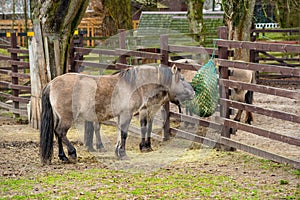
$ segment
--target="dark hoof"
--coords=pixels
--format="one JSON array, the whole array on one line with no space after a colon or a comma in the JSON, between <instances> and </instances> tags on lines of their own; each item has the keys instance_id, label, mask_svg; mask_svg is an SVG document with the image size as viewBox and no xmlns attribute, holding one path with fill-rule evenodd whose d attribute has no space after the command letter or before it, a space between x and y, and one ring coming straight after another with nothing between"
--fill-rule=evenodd
<instances>
[{"instance_id":1,"label":"dark hoof","mask_svg":"<svg viewBox=\"0 0 300 200\"><path fill-rule=\"evenodd\" d=\"M107 152L107 151L104 147L102 148L97 148L97 152L103 152L101 153L106 152Z\"/></svg>"},{"instance_id":2,"label":"dark hoof","mask_svg":"<svg viewBox=\"0 0 300 200\"><path fill-rule=\"evenodd\" d=\"M141 150L140 151L143 153L151 152L154 150L150 147L143 147L139 149Z\"/></svg>"},{"instance_id":3,"label":"dark hoof","mask_svg":"<svg viewBox=\"0 0 300 200\"><path fill-rule=\"evenodd\" d=\"M59 160L60 160L65 163L69 163L71 161L65 156L59 156Z\"/></svg>"},{"instance_id":4,"label":"dark hoof","mask_svg":"<svg viewBox=\"0 0 300 200\"><path fill-rule=\"evenodd\" d=\"M124 149L121 149L117 147L115 151L115 153L116 157L120 160L124 160L128 159L128 158Z\"/></svg>"},{"instance_id":5,"label":"dark hoof","mask_svg":"<svg viewBox=\"0 0 300 200\"><path fill-rule=\"evenodd\" d=\"M231 128L229 130L230 135L231 134L236 135L237 129Z\"/></svg>"},{"instance_id":6,"label":"dark hoof","mask_svg":"<svg viewBox=\"0 0 300 200\"><path fill-rule=\"evenodd\" d=\"M87 147L87 151L90 152L96 152L96 150L92 147Z\"/></svg>"},{"instance_id":7,"label":"dark hoof","mask_svg":"<svg viewBox=\"0 0 300 200\"><path fill-rule=\"evenodd\" d=\"M70 160L68 160L72 163L75 163L77 160L77 154L75 150L74 152L70 152L68 153L69 157Z\"/></svg>"},{"instance_id":8,"label":"dark hoof","mask_svg":"<svg viewBox=\"0 0 300 200\"><path fill-rule=\"evenodd\" d=\"M103 145L104 144L97 144L96 146L97 152L106 152L106 150Z\"/></svg>"}]
</instances>

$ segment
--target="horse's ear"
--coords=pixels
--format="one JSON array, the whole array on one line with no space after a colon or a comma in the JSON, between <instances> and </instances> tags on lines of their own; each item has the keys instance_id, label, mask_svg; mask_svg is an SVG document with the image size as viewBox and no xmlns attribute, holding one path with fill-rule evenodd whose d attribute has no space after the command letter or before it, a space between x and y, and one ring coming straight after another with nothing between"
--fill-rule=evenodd
<instances>
[{"instance_id":1,"label":"horse's ear","mask_svg":"<svg viewBox=\"0 0 300 200\"><path fill-rule=\"evenodd\" d=\"M172 73L175 74L176 73L178 69L175 64L172 66Z\"/></svg>"}]
</instances>

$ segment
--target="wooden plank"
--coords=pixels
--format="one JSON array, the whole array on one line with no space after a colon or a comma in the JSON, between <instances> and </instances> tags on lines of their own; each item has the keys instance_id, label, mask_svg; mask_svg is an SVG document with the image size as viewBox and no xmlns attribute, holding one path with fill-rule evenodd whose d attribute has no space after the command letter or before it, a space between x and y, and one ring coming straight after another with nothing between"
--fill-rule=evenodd
<instances>
[{"instance_id":1,"label":"wooden plank","mask_svg":"<svg viewBox=\"0 0 300 200\"><path fill-rule=\"evenodd\" d=\"M235 48L253 49L254 50L265 51L284 52L289 52L289 53L293 52L300 53L300 45L280 44L277 43L257 42L240 41L226 40L222 39L218 39L214 41L216 41L216 45L220 47Z\"/></svg>"},{"instance_id":2,"label":"wooden plank","mask_svg":"<svg viewBox=\"0 0 300 200\"><path fill-rule=\"evenodd\" d=\"M11 95L6 93L0 92L0 96L6 98L6 99L10 99Z\"/></svg>"},{"instance_id":3,"label":"wooden plank","mask_svg":"<svg viewBox=\"0 0 300 200\"><path fill-rule=\"evenodd\" d=\"M281 111L279 111L271 109L264 108L257 106L244 103L236 101L220 98L220 104L225 104L226 102L227 106L229 106L237 109L244 110L255 113L260 114L267 116L271 116L271 117L288 121L296 123L300 123L300 115L293 114Z\"/></svg>"},{"instance_id":4,"label":"wooden plank","mask_svg":"<svg viewBox=\"0 0 300 200\"><path fill-rule=\"evenodd\" d=\"M20 114L18 115L26 116L28 115L27 110L28 109L24 110L26 109L16 109L14 108L10 105L6 104L2 102L0 102L0 107L4 109L8 110L13 113Z\"/></svg>"},{"instance_id":5,"label":"wooden plank","mask_svg":"<svg viewBox=\"0 0 300 200\"><path fill-rule=\"evenodd\" d=\"M28 62L22 61L12 60L7 61L9 62L9 64L13 65L26 67L28 70L30 68L30 64Z\"/></svg>"},{"instance_id":6,"label":"wooden plank","mask_svg":"<svg viewBox=\"0 0 300 200\"><path fill-rule=\"evenodd\" d=\"M195 117L182 114L170 111L170 117L178 119L182 121L183 121L195 124L196 125L207 127L220 131L222 129L222 125L215 122L210 121L203 118L197 118Z\"/></svg>"},{"instance_id":7,"label":"wooden plank","mask_svg":"<svg viewBox=\"0 0 300 200\"><path fill-rule=\"evenodd\" d=\"M13 77L23 78L26 79L30 79L30 74L19 73L11 72L8 74Z\"/></svg>"},{"instance_id":8,"label":"wooden plank","mask_svg":"<svg viewBox=\"0 0 300 200\"><path fill-rule=\"evenodd\" d=\"M75 63L79 65L84 66L96 68L103 69L114 69L112 70L116 69L116 66L112 64L107 65L109 64L99 63L91 62L79 60L75 60Z\"/></svg>"},{"instance_id":9,"label":"wooden plank","mask_svg":"<svg viewBox=\"0 0 300 200\"><path fill-rule=\"evenodd\" d=\"M217 140L214 140L184 131L174 128L170 128L170 132L175 135L177 137L204 144L211 147L215 147L215 146L220 144L229 146L249 153L255 155L256 155L265 159L271 160L279 163L290 164L297 169L300 169L300 161L289 158L260 149L256 147L251 146L225 137L220 136Z\"/></svg>"},{"instance_id":10,"label":"wooden plank","mask_svg":"<svg viewBox=\"0 0 300 200\"><path fill-rule=\"evenodd\" d=\"M116 65L116 69L120 70L123 69L127 69L133 67L132 65L125 64L121 63L117 62L119 63L116 63L115 67Z\"/></svg>"},{"instance_id":11,"label":"wooden plank","mask_svg":"<svg viewBox=\"0 0 300 200\"><path fill-rule=\"evenodd\" d=\"M295 90L290 90L272 87L270 86L259 85L246 83L242 82L224 79L219 79L219 84L228 87L241 89L246 90L248 90L261 93L284 97L298 100L299 98L300 100L300 92L299 92Z\"/></svg>"},{"instance_id":12,"label":"wooden plank","mask_svg":"<svg viewBox=\"0 0 300 200\"><path fill-rule=\"evenodd\" d=\"M230 119L224 119L224 125L226 126L240 130L246 131L254 134L260 136L271 139L275 140L289 144L293 145L300 146L300 138L293 137L280 134L270 131L256 127L252 125L250 125L232 120Z\"/></svg>"},{"instance_id":13,"label":"wooden plank","mask_svg":"<svg viewBox=\"0 0 300 200\"><path fill-rule=\"evenodd\" d=\"M6 49L10 48L10 45L0 44L0 49Z\"/></svg>"},{"instance_id":14,"label":"wooden plank","mask_svg":"<svg viewBox=\"0 0 300 200\"><path fill-rule=\"evenodd\" d=\"M276 65L262 64L254 63L239 61L232 61L224 59L216 59L216 62L218 66L234 68L249 70L264 72L272 72L279 73L283 75L289 75L296 76L300 76L300 69L296 68L285 67Z\"/></svg>"},{"instance_id":15,"label":"wooden plank","mask_svg":"<svg viewBox=\"0 0 300 200\"><path fill-rule=\"evenodd\" d=\"M5 74L13 77L24 78L30 79L30 74L19 73L11 72L10 70L0 69L0 73L3 74Z\"/></svg>"},{"instance_id":16,"label":"wooden plank","mask_svg":"<svg viewBox=\"0 0 300 200\"><path fill-rule=\"evenodd\" d=\"M24 90L30 92L31 90L31 86L27 86L12 84L11 85L10 83L9 88L17 90Z\"/></svg>"},{"instance_id":17,"label":"wooden plank","mask_svg":"<svg viewBox=\"0 0 300 200\"><path fill-rule=\"evenodd\" d=\"M14 53L29 54L29 50L25 49L12 48L8 48L8 52L13 53Z\"/></svg>"},{"instance_id":18,"label":"wooden plank","mask_svg":"<svg viewBox=\"0 0 300 200\"><path fill-rule=\"evenodd\" d=\"M256 155L265 159L271 160L276 162L286 164L286 163L291 165L297 169L300 169L300 161L285 157L271 152L266 151L262 149L245 144L229 139L230 138L221 137L219 141L221 143L243 151L247 152L251 154Z\"/></svg>"},{"instance_id":19,"label":"wooden plank","mask_svg":"<svg viewBox=\"0 0 300 200\"><path fill-rule=\"evenodd\" d=\"M173 135L175 135L175 137L184 139L195 142L200 143L213 148L214 147L221 144L220 142L206 137L201 136L188 132L175 128L170 128L170 133Z\"/></svg>"},{"instance_id":20,"label":"wooden plank","mask_svg":"<svg viewBox=\"0 0 300 200\"><path fill-rule=\"evenodd\" d=\"M123 49L116 49L116 54L121 55L132 56L136 57L140 57L144 58L160 60L162 59L162 55L158 53L154 53L143 51L135 51Z\"/></svg>"},{"instance_id":21,"label":"wooden plank","mask_svg":"<svg viewBox=\"0 0 300 200\"><path fill-rule=\"evenodd\" d=\"M10 60L12 59L8 56L0 55L0 60Z\"/></svg>"},{"instance_id":22,"label":"wooden plank","mask_svg":"<svg viewBox=\"0 0 300 200\"><path fill-rule=\"evenodd\" d=\"M169 45L168 51L169 50L171 52L189 52L201 54L207 54L211 55L213 51L213 48L198 47L194 46L189 46L173 45Z\"/></svg>"},{"instance_id":23,"label":"wooden plank","mask_svg":"<svg viewBox=\"0 0 300 200\"><path fill-rule=\"evenodd\" d=\"M196 66L191 64L183 63L179 63L175 61L171 61L169 62L169 66L177 65L176 66L177 68L189 70L196 71L202 67L203 66Z\"/></svg>"},{"instance_id":24,"label":"wooden plank","mask_svg":"<svg viewBox=\"0 0 300 200\"><path fill-rule=\"evenodd\" d=\"M10 90L9 85L12 83L5 81L0 81L0 86L4 86L5 88L9 88Z\"/></svg>"},{"instance_id":25,"label":"wooden plank","mask_svg":"<svg viewBox=\"0 0 300 200\"><path fill-rule=\"evenodd\" d=\"M82 53L86 55L90 54L91 53L96 54L109 55L116 56L119 54L116 54L115 50L100 49L92 48L91 48L75 47L74 50L75 48L75 52Z\"/></svg>"},{"instance_id":26,"label":"wooden plank","mask_svg":"<svg viewBox=\"0 0 300 200\"><path fill-rule=\"evenodd\" d=\"M0 96L5 97L7 99L15 101L22 103L27 103L31 100L29 98L19 97L18 97L8 94L0 92Z\"/></svg>"},{"instance_id":27,"label":"wooden plank","mask_svg":"<svg viewBox=\"0 0 300 200\"><path fill-rule=\"evenodd\" d=\"M10 72L11 74L11 71L7 69L0 69L0 73L3 74L7 74L7 76Z\"/></svg>"}]
</instances>

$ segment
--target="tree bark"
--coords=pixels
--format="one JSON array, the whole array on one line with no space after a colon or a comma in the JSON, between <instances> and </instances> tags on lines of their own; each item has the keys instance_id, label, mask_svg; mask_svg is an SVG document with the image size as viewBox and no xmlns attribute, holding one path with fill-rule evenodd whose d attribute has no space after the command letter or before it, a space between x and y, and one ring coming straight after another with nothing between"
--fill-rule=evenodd
<instances>
[{"instance_id":1,"label":"tree bark","mask_svg":"<svg viewBox=\"0 0 300 200\"><path fill-rule=\"evenodd\" d=\"M31 108L30 125L34 128L39 128L41 107L40 103L41 95L41 91L50 80L59 75L68 71L67 67L67 63L69 52L69 46L75 30L80 22L88 4L88 0L67 0L55 1L47 0L43 1L39 0L31 0L31 11L32 15L31 18L33 23L34 35L31 39L29 46L31 79L31 89L32 93L31 102Z\"/></svg>"},{"instance_id":2,"label":"tree bark","mask_svg":"<svg viewBox=\"0 0 300 200\"><path fill-rule=\"evenodd\" d=\"M203 34L205 31L205 26L203 18L203 12L204 0L187 0L187 4L188 12L187 16L189 21L189 25L190 33L194 34L193 35L194 40L200 43L201 44L203 44L205 40L204 34Z\"/></svg>"},{"instance_id":3,"label":"tree bark","mask_svg":"<svg viewBox=\"0 0 300 200\"><path fill-rule=\"evenodd\" d=\"M117 34L119 29L124 29L128 30L132 29L132 22L131 5L131 1L129 0L102 0L102 2L104 9L105 15L103 23L103 31L102 31L105 36L111 36Z\"/></svg>"},{"instance_id":4,"label":"tree bark","mask_svg":"<svg viewBox=\"0 0 300 200\"><path fill-rule=\"evenodd\" d=\"M256 2L256 0L223 0L222 4L223 4L224 11L225 15L224 17L228 30L228 40L250 41L251 31L253 27L253 19L254 9ZM247 51L243 49L236 49L234 56L236 60L243 60L248 61L249 59L249 51Z\"/></svg>"},{"instance_id":5,"label":"tree bark","mask_svg":"<svg viewBox=\"0 0 300 200\"><path fill-rule=\"evenodd\" d=\"M281 28L288 28L295 27L299 27L300 19L300 6L299 0L275 0L277 1L273 1L275 5L275 9L274 14L275 12L276 19L279 24Z\"/></svg>"}]
</instances>

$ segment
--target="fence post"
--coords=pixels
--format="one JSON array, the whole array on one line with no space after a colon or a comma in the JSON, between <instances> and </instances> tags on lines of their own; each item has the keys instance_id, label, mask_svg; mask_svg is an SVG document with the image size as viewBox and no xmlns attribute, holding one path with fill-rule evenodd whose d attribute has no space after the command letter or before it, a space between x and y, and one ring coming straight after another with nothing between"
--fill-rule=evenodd
<instances>
[{"instance_id":1,"label":"fence post","mask_svg":"<svg viewBox=\"0 0 300 200\"><path fill-rule=\"evenodd\" d=\"M229 107L227 103L223 104L220 104L220 115L222 118L229 119L230 117L230 112ZM222 47L218 46L218 58L221 59L228 59L228 48L226 47ZM220 85L219 90L219 94L220 98L229 99L229 88L222 85ZM228 39L228 35L227 28L225 27L218 27L218 38L221 39ZM227 67L219 66L219 70L220 78L224 79L228 79L229 73L228 74L228 69ZM225 122L221 134L221 136L225 137L230 138L230 128L225 125ZM224 150L233 150L232 148L224 145L223 146L222 144L220 148Z\"/></svg>"},{"instance_id":2,"label":"fence post","mask_svg":"<svg viewBox=\"0 0 300 200\"><path fill-rule=\"evenodd\" d=\"M81 53L75 53L75 47L83 47L83 32L82 34L79 30L78 35L78 39L73 39L70 45L70 49L69 64L69 71L72 72L79 72L79 69L78 64L76 64L75 60L83 60L83 57Z\"/></svg>"},{"instance_id":3,"label":"fence post","mask_svg":"<svg viewBox=\"0 0 300 200\"><path fill-rule=\"evenodd\" d=\"M169 101L165 103L163 107L164 107L164 110L162 112L162 116L164 116L165 118L165 120L163 126L164 131L163 134L163 140L169 140L170 136L170 110ZM168 61L169 57L168 52L168 35L161 35L160 38L160 52L162 55L162 57L161 64L164 65L168 66ZM165 116L163 115L165 114Z\"/></svg>"},{"instance_id":4,"label":"fence post","mask_svg":"<svg viewBox=\"0 0 300 200\"><path fill-rule=\"evenodd\" d=\"M14 85L18 85L18 77L13 75L14 73L18 73L18 65L11 64L12 78L12 84ZM12 33L11 34L11 48L18 48L17 45L17 37L15 32L14 32ZM12 94L14 97L18 97L19 95L19 89L13 88L12 90ZM18 57L17 53L11 52L11 59L14 61L18 60ZM16 101L14 98L13 102L13 106L15 109L19 109L19 101ZM14 113L14 117L19 117L20 115L16 113Z\"/></svg>"},{"instance_id":5,"label":"fence post","mask_svg":"<svg viewBox=\"0 0 300 200\"><path fill-rule=\"evenodd\" d=\"M126 49L126 33L125 29L120 29L118 30L119 34L119 48L122 49ZM125 55L121 55L119 59L119 62L123 64L127 64L126 57Z\"/></svg>"},{"instance_id":6,"label":"fence post","mask_svg":"<svg viewBox=\"0 0 300 200\"><path fill-rule=\"evenodd\" d=\"M250 55L249 62L258 63L259 53L257 50L253 49L250 50ZM250 38L252 42L255 42L258 36L258 35L259 34L254 31L252 31ZM255 73L255 80L258 80L259 78L259 73L257 70Z\"/></svg>"}]
</instances>

